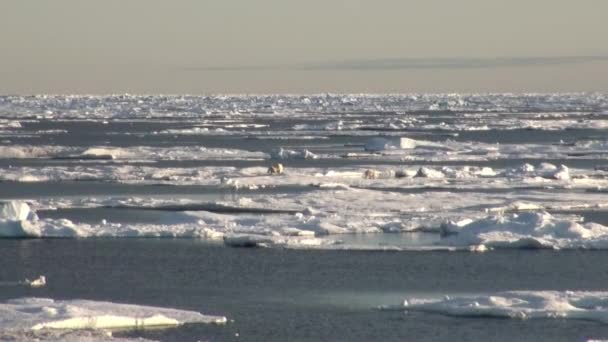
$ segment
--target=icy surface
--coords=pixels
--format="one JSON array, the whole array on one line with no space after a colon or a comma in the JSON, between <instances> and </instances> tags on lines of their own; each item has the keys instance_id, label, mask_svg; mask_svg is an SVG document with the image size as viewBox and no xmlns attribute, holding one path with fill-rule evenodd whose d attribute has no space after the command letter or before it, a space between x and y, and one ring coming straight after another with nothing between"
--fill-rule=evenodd
<instances>
[{"instance_id":1,"label":"icy surface","mask_svg":"<svg viewBox=\"0 0 608 342\"><path fill-rule=\"evenodd\" d=\"M428 312L442 314L451 316L524 319L571 319L595 321L606 324L608 320L608 292L567 291L563 292L551 291L509 291L488 295L450 296L438 299L407 298L402 305L381 308L387 309Z\"/></svg>"},{"instance_id":2,"label":"icy surface","mask_svg":"<svg viewBox=\"0 0 608 342\"><path fill-rule=\"evenodd\" d=\"M34 219L34 213L30 209L27 203L20 201L8 201L6 202L0 202L0 220L15 221L20 221L25 220Z\"/></svg>"},{"instance_id":3,"label":"icy surface","mask_svg":"<svg viewBox=\"0 0 608 342\"><path fill-rule=\"evenodd\" d=\"M197 312L153 307L84 300L57 300L42 298L21 298L12 299L0 304L0 337L21 336L37 336L48 337L52 340L52 333L48 330L96 330L129 329L149 327L161 327L176 326L186 323L204 323L223 324L227 321L225 317L204 315ZM90 337L103 338L94 335ZM87 332L82 336L87 337Z\"/></svg>"},{"instance_id":4,"label":"icy surface","mask_svg":"<svg viewBox=\"0 0 608 342\"><path fill-rule=\"evenodd\" d=\"M350 112L397 111L458 111L476 113L510 111L524 115L536 109L548 113L542 117L549 118L553 117L562 118L565 111L594 111L600 114L608 109L606 95L598 94L473 94L467 95L455 94L365 95L349 95L329 94L309 96L291 95L231 96L139 96L135 95L83 96L66 95L60 96L0 96L0 115L11 120L23 118L88 119L95 118L111 119L126 118L198 118L220 114L229 114L236 116L250 113L272 116L287 113L293 114L306 113L310 114L340 112L347 108ZM334 126L320 126L332 129L340 129L339 119Z\"/></svg>"},{"instance_id":5,"label":"icy surface","mask_svg":"<svg viewBox=\"0 0 608 342\"><path fill-rule=\"evenodd\" d=\"M0 237L50 238L152 237L212 239L233 246L278 246L290 248L354 248L345 235L396 234L419 232L434 234L436 241L417 246L421 249L464 249L478 252L494 248L606 248L608 169L608 99L605 94L459 94L351 95L347 94L242 96L0 96L0 200L4 201L0 218ZM97 220L80 219L77 215L36 217L39 210L56 210L58 214L81 208L103 211L116 208ZM401 249L387 237L382 244L355 248ZM269 166L279 162L285 167L281 174L268 174ZM120 221L120 210L133 210L132 219ZM156 215L158 220L138 219Z\"/></svg>"},{"instance_id":6,"label":"icy surface","mask_svg":"<svg viewBox=\"0 0 608 342\"><path fill-rule=\"evenodd\" d=\"M558 219L545 212L522 212L503 215L492 216L467 223L463 225L448 223L443 226L444 232L451 235L441 240L444 244L465 246L484 245L492 247L517 248L553 248L558 249L585 248L608 249L608 227L595 223L584 223L577 222L576 218L566 219Z\"/></svg>"},{"instance_id":7,"label":"icy surface","mask_svg":"<svg viewBox=\"0 0 608 342\"><path fill-rule=\"evenodd\" d=\"M45 158L86 160L87 159L111 160L115 159L124 160L156 160L160 159L175 160L234 159L264 159L269 158L267 154L259 152L251 152L240 150L236 150L216 148L194 147L165 148L142 146L131 146L126 148L107 146L103 146L87 148L78 148L63 146L0 146L0 158Z\"/></svg>"}]
</instances>

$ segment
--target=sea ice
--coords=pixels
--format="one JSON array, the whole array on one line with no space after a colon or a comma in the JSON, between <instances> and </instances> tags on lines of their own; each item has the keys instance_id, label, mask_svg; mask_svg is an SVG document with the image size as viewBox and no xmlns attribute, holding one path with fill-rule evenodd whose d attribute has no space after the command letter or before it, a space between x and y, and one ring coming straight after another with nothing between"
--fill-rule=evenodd
<instances>
[{"instance_id":1,"label":"sea ice","mask_svg":"<svg viewBox=\"0 0 608 342\"><path fill-rule=\"evenodd\" d=\"M32 220L36 219L35 212L31 211L29 206L26 202L20 201L0 201L0 220L15 221Z\"/></svg>"},{"instance_id":2,"label":"sea ice","mask_svg":"<svg viewBox=\"0 0 608 342\"><path fill-rule=\"evenodd\" d=\"M187 323L223 324L227 322L227 317L204 315L199 312L153 307L84 300L56 300L44 298L28 298L10 299L0 304L0 338L14 336L46 336L49 330L96 330L129 329L149 327L159 327L176 326Z\"/></svg>"},{"instance_id":3,"label":"sea ice","mask_svg":"<svg viewBox=\"0 0 608 342\"><path fill-rule=\"evenodd\" d=\"M140 146L119 147L109 146L100 146L85 148L80 148L65 146L47 146L43 147L28 145L4 146L0 145L0 158L39 158L72 159L117 160L125 161L130 160L196 160L219 159L268 159L268 154L261 152L252 152L243 150L215 148L208 148L201 146L162 147Z\"/></svg>"},{"instance_id":4,"label":"sea ice","mask_svg":"<svg viewBox=\"0 0 608 342\"><path fill-rule=\"evenodd\" d=\"M417 311L442 314L451 316L474 317L492 317L522 319L549 318L587 320L608 323L608 292L564 291L509 291L486 295L449 296L435 299L409 298L404 301L402 305L380 307L386 310L398 310Z\"/></svg>"},{"instance_id":5,"label":"sea ice","mask_svg":"<svg viewBox=\"0 0 608 342\"><path fill-rule=\"evenodd\" d=\"M441 227L445 237L438 243L442 245L462 246L485 245L489 247L504 248L540 248L573 249L578 248L601 249L608 248L608 227L595 223L580 223L576 217L563 219L555 217L547 212L521 212L490 216L464 224L447 222Z\"/></svg>"},{"instance_id":6,"label":"sea ice","mask_svg":"<svg viewBox=\"0 0 608 342\"><path fill-rule=\"evenodd\" d=\"M300 150L291 150L280 148L271 153L271 158L276 159L316 159L319 157L313 153L306 149Z\"/></svg>"},{"instance_id":7,"label":"sea ice","mask_svg":"<svg viewBox=\"0 0 608 342\"><path fill-rule=\"evenodd\" d=\"M364 146L365 151L375 152L387 150L400 149L414 149L418 146L419 142L413 139L404 137L394 138L390 139L378 137L372 138L367 141Z\"/></svg>"},{"instance_id":8,"label":"sea ice","mask_svg":"<svg viewBox=\"0 0 608 342\"><path fill-rule=\"evenodd\" d=\"M46 286L46 277L42 275L37 278L32 280L26 279L24 283L33 288L43 287Z\"/></svg>"}]
</instances>

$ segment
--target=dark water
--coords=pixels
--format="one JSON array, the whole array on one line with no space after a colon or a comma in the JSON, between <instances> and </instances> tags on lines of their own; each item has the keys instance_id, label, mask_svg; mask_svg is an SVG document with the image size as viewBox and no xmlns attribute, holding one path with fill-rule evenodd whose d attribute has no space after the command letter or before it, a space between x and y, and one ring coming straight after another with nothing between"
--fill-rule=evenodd
<instances>
[{"instance_id":1,"label":"dark water","mask_svg":"<svg viewBox=\"0 0 608 342\"><path fill-rule=\"evenodd\" d=\"M34 296L62 299L76 298L179 308L226 316L235 321L223 326L194 324L173 329L122 332L114 335L138 336L165 341L371 341L582 341L588 338L608 338L608 326L600 323L570 320L519 320L447 317L433 314L376 311L376 305L400 303L407 296L438 296L461 293L485 293L508 290L603 290L608 282L608 251L495 251L483 254L460 252L374 252L352 251L306 251L275 249L234 249L191 240L151 239L121 239L65 240L0 240L0 280L17 280L42 274L47 276L48 284L46 288L1 287L0 300L17 297Z\"/></svg>"}]
</instances>

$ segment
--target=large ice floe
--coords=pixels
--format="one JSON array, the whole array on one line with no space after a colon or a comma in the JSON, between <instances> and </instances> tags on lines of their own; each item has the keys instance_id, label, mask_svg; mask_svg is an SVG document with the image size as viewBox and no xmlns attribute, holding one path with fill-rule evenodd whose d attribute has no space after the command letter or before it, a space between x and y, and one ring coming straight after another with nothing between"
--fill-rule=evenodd
<instances>
[{"instance_id":1,"label":"large ice floe","mask_svg":"<svg viewBox=\"0 0 608 342\"><path fill-rule=\"evenodd\" d=\"M172 327L191 323L214 324L226 324L226 317L205 315L192 311L106 302L83 300L58 300L28 297L8 300L0 304L0 339L29 340L105 340L111 337L111 331L118 329L135 329L165 327ZM102 333L93 333L96 331L105 331Z\"/></svg>"},{"instance_id":2,"label":"large ice floe","mask_svg":"<svg viewBox=\"0 0 608 342\"><path fill-rule=\"evenodd\" d=\"M407 298L402 305L379 307L384 310L394 310L415 311L440 314L451 316L481 318L479 317L496 318L529 319L564 319L587 320L608 324L608 292L564 291L510 291L484 295L462 295L446 296L442 298Z\"/></svg>"}]
</instances>

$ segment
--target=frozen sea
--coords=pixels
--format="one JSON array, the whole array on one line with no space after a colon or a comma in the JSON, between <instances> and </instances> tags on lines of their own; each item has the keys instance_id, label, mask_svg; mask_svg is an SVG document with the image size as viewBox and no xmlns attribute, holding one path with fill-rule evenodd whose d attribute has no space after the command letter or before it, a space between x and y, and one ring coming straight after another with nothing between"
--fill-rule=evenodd
<instances>
[{"instance_id":1,"label":"frozen sea","mask_svg":"<svg viewBox=\"0 0 608 342\"><path fill-rule=\"evenodd\" d=\"M337 341L400 340L580 341L608 338L608 294L606 264L608 253L608 96L604 94L340 95L326 94L313 96L279 95L253 96L0 96L0 259L0 337L59 338L51 333L44 335L10 328L25 317L36 327L85 321L93 315L98 328L107 315L120 316L121 324L157 313L176 320L176 327L162 329L137 327L112 329L114 338L88 331L86 337L96 340L146 339L166 341L283 340ZM45 287L28 286L38 275L46 276ZM282 174L268 172L278 162L285 168ZM227 317L227 324L208 324L218 317ZM109 303L138 305L121 307Z\"/></svg>"}]
</instances>

